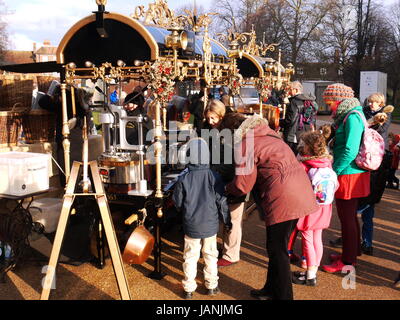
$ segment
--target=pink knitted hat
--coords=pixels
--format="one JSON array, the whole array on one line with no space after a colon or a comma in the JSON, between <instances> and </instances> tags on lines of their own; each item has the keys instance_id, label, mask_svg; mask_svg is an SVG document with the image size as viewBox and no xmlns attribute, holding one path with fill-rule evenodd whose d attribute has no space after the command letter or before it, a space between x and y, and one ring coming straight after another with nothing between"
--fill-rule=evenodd
<instances>
[{"instance_id":1,"label":"pink knitted hat","mask_svg":"<svg viewBox=\"0 0 400 320\"><path fill-rule=\"evenodd\" d=\"M328 85L323 94L323 99L326 100L336 101L340 101L351 98L354 98L354 92L352 88L340 83L336 83L334 84Z\"/></svg>"}]
</instances>

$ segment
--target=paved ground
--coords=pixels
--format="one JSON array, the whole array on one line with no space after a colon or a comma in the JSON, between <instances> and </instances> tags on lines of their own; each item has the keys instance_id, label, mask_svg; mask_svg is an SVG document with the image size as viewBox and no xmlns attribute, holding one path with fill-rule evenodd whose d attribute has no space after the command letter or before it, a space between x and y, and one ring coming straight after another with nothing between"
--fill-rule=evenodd
<instances>
[{"instance_id":1,"label":"paved ground","mask_svg":"<svg viewBox=\"0 0 400 320\"><path fill-rule=\"evenodd\" d=\"M375 241L374 256L362 256L355 271L356 281L354 289L344 289L342 284L349 284L342 274L328 274L321 271L318 274L318 285L314 287L294 286L295 300L352 300L356 299L375 300L400 300L400 290L390 287L400 269L400 213L399 200L400 190L387 190L382 201L377 207L375 222ZM256 211L244 222L244 229L241 261L234 265L219 269L221 294L214 299L227 300L251 300L249 293L250 288L260 288L265 280L267 258L265 248L265 228ZM165 277L159 281L146 277L152 270L152 258L140 266L125 266L133 300L181 300L182 260L182 236L178 227L163 236L164 244L163 260L162 266ZM101 270L88 263L78 267L60 264L57 270L56 289L52 291L51 299L68 300L107 300L120 298L111 262L108 258L105 269ZM5 283L0 285L0 299L5 300L39 299L41 291L42 267L46 263L26 262L13 272L9 272ZM328 240L340 236L340 228L335 211L331 227L324 232L324 243L325 249L323 263L327 263L328 254L341 251L329 246ZM50 250L47 240L43 238L32 242L32 247ZM195 299L209 300L200 281ZM203 260L199 264L199 280L202 275ZM291 270L300 270L299 266L293 265ZM297 252L301 241L297 240Z\"/></svg>"},{"instance_id":2,"label":"paved ground","mask_svg":"<svg viewBox=\"0 0 400 320\"><path fill-rule=\"evenodd\" d=\"M376 206L374 256L361 255L355 273L355 288L349 288L344 274L330 274L319 271L318 276L318 285L314 287L294 286L294 297L298 300L400 300L400 289L393 288L392 284L400 269L400 191L387 189L381 202ZM244 222L241 262L219 270L221 294L215 297L216 300L252 300L248 293L251 288L260 288L265 280L267 262L265 246L265 228L255 210ZM182 261L183 237L178 226L163 235L164 248L162 259L162 269L166 276L161 280L152 280L146 276L153 270L151 256L145 264L137 266L124 265L133 300L181 300ZM78 266L59 264L57 271L56 288L51 294L51 299L64 300L107 300L120 299L119 293L110 259L107 259L105 268L101 270L88 263ZM46 263L29 261L7 275L5 283L0 283L0 300L32 300L39 299L41 291L41 282L44 276L42 269ZM335 208L331 227L324 232L324 252L323 263L327 263L328 254L341 251L329 246L329 240L340 236L340 227ZM48 256L51 249L46 237L31 242L32 247ZM201 281L203 264L201 259L199 265L199 287L194 299L209 300ZM300 239L295 245L298 252L300 247ZM392 129L400 132L400 126L396 125ZM293 265L291 270L300 270L299 266ZM327 121L330 117L321 117L321 121Z\"/></svg>"}]
</instances>

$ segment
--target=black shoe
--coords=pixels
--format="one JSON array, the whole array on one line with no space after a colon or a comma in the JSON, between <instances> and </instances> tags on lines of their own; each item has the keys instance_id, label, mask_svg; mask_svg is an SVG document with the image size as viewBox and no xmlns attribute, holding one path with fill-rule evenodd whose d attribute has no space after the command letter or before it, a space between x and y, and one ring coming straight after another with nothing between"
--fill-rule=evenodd
<instances>
[{"instance_id":1,"label":"black shoe","mask_svg":"<svg viewBox=\"0 0 400 320\"><path fill-rule=\"evenodd\" d=\"M260 300L272 300L272 298L270 294L264 289L256 290L258 289L254 289L249 291L251 296Z\"/></svg>"},{"instance_id":2,"label":"black shoe","mask_svg":"<svg viewBox=\"0 0 400 320\"><path fill-rule=\"evenodd\" d=\"M311 286L316 286L317 282L317 278L307 279L305 273L293 273L292 279L292 283L297 284Z\"/></svg>"},{"instance_id":3,"label":"black shoe","mask_svg":"<svg viewBox=\"0 0 400 320\"><path fill-rule=\"evenodd\" d=\"M367 246L364 244L362 244L362 252L367 255L373 256L373 247L371 246Z\"/></svg>"},{"instance_id":4,"label":"black shoe","mask_svg":"<svg viewBox=\"0 0 400 320\"><path fill-rule=\"evenodd\" d=\"M219 294L221 292L219 288L217 287L213 289L208 289L207 294L208 295L213 296Z\"/></svg>"},{"instance_id":5,"label":"black shoe","mask_svg":"<svg viewBox=\"0 0 400 320\"><path fill-rule=\"evenodd\" d=\"M333 247L338 248L342 248L342 238L340 238L342 237L338 238L335 240L329 240L330 245Z\"/></svg>"},{"instance_id":6,"label":"black shoe","mask_svg":"<svg viewBox=\"0 0 400 320\"><path fill-rule=\"evenodd\" d=\"M184 295L184 299L188 300L192 299L193 295L193 292L186 292L185 290Z\"/></svg>"},{"instance_id":7,"label":"black shoe","mask_svg":"<svg viewBox=\"0 0 400 320\"><path fill-rule=\"evenodd\" d=\"M395 288L400 288L400 272L396 280L394 281L393 286Z\"/></svg>"}]
</instances>

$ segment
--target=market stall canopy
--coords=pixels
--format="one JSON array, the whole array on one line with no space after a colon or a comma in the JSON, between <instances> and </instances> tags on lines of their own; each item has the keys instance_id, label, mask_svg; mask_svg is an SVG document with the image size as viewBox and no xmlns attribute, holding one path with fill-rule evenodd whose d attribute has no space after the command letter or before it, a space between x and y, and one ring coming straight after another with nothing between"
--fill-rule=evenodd
<instances>
[{"instance_id":1,"label":"market stall canopy","mask_svg":"<svg viewBox=\"0 0 400 320\"><path fill-rule=\"evenodd\" d=\"M152 35L148 31L140 22L127 16L116 13L104 13L104 22L103 26L107 35L103 36L98 30L98 26L95 14L87 17L76 23L64 36L59 45L57 52L57 62L63 64L74 62L77 67L85 67L85 62L90 61L96 65L108 62L115 65L118 60L122 60L128 64L132 65L134 60L154 60L159 56L158 46Z\"/></svg>"},{"instance_id":2,"label":"market stall canopy","mask_svg":"<svg viewBox=\"0 0 400 320\"><path fill-rule=\"evenodd\" d=\"M108 62L114 65L120 60L124 61L128 65L133 65L134 60L149 61L154 61L160 56L166 54L165 37L170 34L169 30L156 26L143 24L139 21L128 16L116 13L104 13L103 26L107 36L102 36L98 29L98 25L95 14L85 18L76 23L65 35L61 41L57 51L57 62L63 64L74 62L77 67L84 67L87 60L97 65ZM193 38L193 45L194 49L191 54L203 56L202 42L203 38L188 32ZM211 41L212 53L215 56L222 56L226 57L226 50L215 41ZM186 56L189 52L190 47L186 52L180 52L179 56Z\"/></svg>"},{"instance_id":3,"label":"market stall canopy","mask_svg":"<svg viewBox=\"0 0 400 320\"><path fill-rule=\"evenodd\" d=\"M54 61L53 61L48 62L30 63L23 64L1 65L0 64L0 69L8 72L23 73L45 73L56 72L61 73L63 69L61 65Z\"/></svg>"},{"instance_id":4,"label":"market stall canopy","mask_svg":"<svg viewBox=\"0 0 400 320\"><path fill-rule=\"evenodd\" d=\"M237 65L241 75L245 78L249 78L253 77L258 78L262 78L262 77L264 73L264 64L269 61L266 60L269 58L265 58L248 54L249 53L243 53L242 57L237 59Z\"/></svg>"}]
</instances>

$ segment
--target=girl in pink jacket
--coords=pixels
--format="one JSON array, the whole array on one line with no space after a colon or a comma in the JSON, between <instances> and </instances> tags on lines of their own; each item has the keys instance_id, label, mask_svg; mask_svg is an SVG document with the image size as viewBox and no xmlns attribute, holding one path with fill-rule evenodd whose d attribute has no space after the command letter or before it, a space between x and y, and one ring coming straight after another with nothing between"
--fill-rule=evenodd
<instances>
[{"instance_id":1,"label":"girl in pink jacket","mask_svg":"<svg viewBox=\"0 0 400 320\"><path fill-rule=\"evenodd\" d=\"M332 169L332 156L329 155L324 136L320 133L315 131L313 132L307 132L302 135L299 147L299 158L310 179L319 208L316 212L298 220L297 227L300 231L302 235L303 247L303 251L306 257L307 265L307 272L295 272L293 276L293 283L306 285L315 286L317 281L317 273L323 254L322 231L329 227L332 214L332 204L335 192L338 186L337 177L336 173Z\"/></svg>"}]
</instances>

